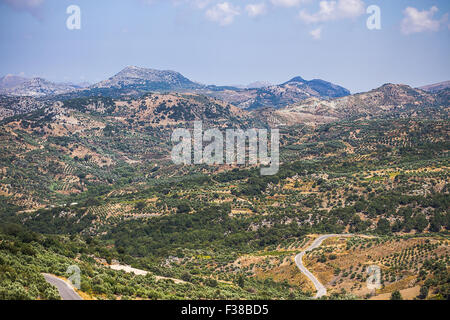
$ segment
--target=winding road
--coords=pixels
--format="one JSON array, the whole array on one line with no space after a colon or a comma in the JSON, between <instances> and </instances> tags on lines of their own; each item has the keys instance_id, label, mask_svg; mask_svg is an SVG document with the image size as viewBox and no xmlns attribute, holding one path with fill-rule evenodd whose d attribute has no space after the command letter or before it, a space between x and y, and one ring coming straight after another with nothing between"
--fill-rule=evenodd
<instances>
[{"instance_id":1,"label":"winding road","mask_svg":"<svg viewBox=\"0 0 450 320\"><path fill-rule=\"evenodd\" d=\"M303 258L306 253L313 250L317 248L321 245L323 241L329 238L338 237L350 237L354 235L350 234L330 234L328 235L323 235L314 240L312 244L306 249L295 257L296 264L300 270L306 277L312 281L317 291L315 298L319 298L325 296L327 292L326 288L320 282L303 264Z\"/></svg>"},{"instance_id":2,"label":"winding road","mask_svg":"<svg viewBox=\"0 0 450 320\"><path fill-rule=\"evenodd\" d=\"M304 266L303 262L303 258L306 253L315 249L319 247L326 239L336 237L350 237L354 235L350 234L330 234L328 235L323 235L314 240L312 244L306 249L300 253L295 257L295 262L297 266L300 270L307 278L311 280L315 287L317 291L315 298L319 298L325 296L327 293L327 291L323 284ZM53 275L47 274L43 274L46 281L57 288L62 299L63 300L83 300L76 292L70 284L63 280Z\"/></svg>"},{"instance_id":3,"label":"winding road","mask_svg":"<svg viewBox=\"0 0 450 320\"><path fill-rule=\"evenodd\" d=\"M55 276L48 274L43 274L44 277L47 282L52 285L56 287L58 290L62 300L83 300L67 282Z\"/></svg>"}]
</instances>

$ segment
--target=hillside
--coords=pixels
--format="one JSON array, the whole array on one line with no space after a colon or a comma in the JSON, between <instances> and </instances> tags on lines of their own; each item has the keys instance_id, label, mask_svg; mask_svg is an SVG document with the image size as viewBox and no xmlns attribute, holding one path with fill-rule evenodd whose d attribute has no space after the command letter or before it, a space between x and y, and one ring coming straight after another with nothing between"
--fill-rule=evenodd
<instances>
[{"instance_id":1,"label":"hillside","mask_svg":"<svg viewBox=\"0 0 450 320\"><path fill-rule=\"evenodd\" d=\"M141 68L133 66L129 66L124 69L112 77L106 80L91 86L89 89L94 91L98 91L103 93L112 92L123 95L135 95L152 91L183 91L190 90L202 87L202 86L193 82L177 72Z\"/></svg>"},{"instance_id":2,"label":"hillside","mask_svg":"<svg viewBox=\"0 0 450 320\"><path fill-rule=\"evenodd\" d=\"M55 299L55 292L43 283L42 272L64 276L68 265L78 264L82 270L81 296L92 299L239 299L306 299L314 295L311 285L292 260L317 234L354 233L355 237L325 244L305 257L308 268L323 282L333 299L381 298L399 289L412 300L423 286L428 288L430 298L448 299L448 235L450 220L448 212L449 151L448 88L435 94L401 85L388 84L369 92L331 99L310 98L282 109L265 108L248 111L208 96L190 93L147 93L137 97L80 97L64 100L3 96L1 102L9 117L0 122L0 249L1 284L0 298ZM177 127L191 128L194 120L202 120L207 127L260 128L269 125L280 129L280 171L274 176L261 176L257 167L244 165L192 166L174 165L170 159L172 131ZM384 289L375 292L365 290L365 267L374 262L383 268ZM113 261L146 271L146 277L109 269ZM17 277L25 279L20 286L11 287ZM419 257L411 260L411 252Z\"/></svg>"},{"instance_id":3,"label":"hillside","mask_svg":"<svg viewBox=\"0 0 450 320\"><path fill-rule=\"evenodd\" d=\"M31 97L25 96L9 96L0 94L0 121L6 118L34 111L51 104L51 102Z\"/></svg>"},{"instance_id":4,"label":"hillside","mask_svg":"<svg viewBox=\"0 0 450 320\"><path fill-rule=\"evenodd\" d=\"M10 74L7 75L2 77L0 77L0 91L2 91L13 88L19 85L20 85L28 80L27 78Z\"/></svg>"},{"instance_id":5,"label":"hillside","mask_svg":"<svg viewBox=\"0 0 450 320\"><path fill-rule=\"evenodd\" d=\"M191 81L178 72L143 68L130 65L108 79L87 87L68 83L54 83L41 78L28 79L10 75L0 78L0 92L5 95L16 96L44 97L48 100L53 101L71 99L82 97L104 97L119 98L125 96L137 98L150 92L169 93L188 93L205 95L230 103L243 109L255 109L267 107L281 108L304 100L313 97L324 99L346 96L350 94L348 90L326 81L317 79L308 81L300 77L296 77L280 85L271 85L265 82L257 82L244 87L204 85Z\"/></svg>"},{"instance_id":6,"label":"hillside","mask_svg":"<svg viewBox=\"0 0 450 320\"><path fill-rule=\"evenodd\" d=\"M325 100L316 98L311 98L304 101L273 112L272 115L272 123L280 125L291 125L297 123L325 123L342 120L351 120L381 118L406 118L410 117L419 118L448 118L448 113L449 103L448 96L443 92L436 94L430 93L404 85L390 84L386 84L381 87L367 92L329 100Z\"/></svg>"},{"instance_id":7,"label":"hillside","mask_svg":"<svg viewBox=\"0 0 450 320\"><path fill-rule=\"evenodd\" d=\"M200 90L204 93L234 104L244 109L258 109L267 107L280 108L314 97L325 99L347 96L351 93L346 89L326 81L316 79L316 80L307 81L300 77L296 77L280 85L274 85L257 88L249 89L227 88L211 90Z\"/></svg>"},{"instance_id":8,"label":"hillside","mask_svg":"<svg viewBox=\"0 0 450 320\"><path fill-rule=\"evenodd\" d=\"M45 96L62 94L75 91L80 88L74 85L62 83L56 83L48 81L42 78L34 78L32 79L28 79L24 81L18 82L18 85L12 86L2 89L2 92L5 94L15 96L22 96L41 97Z\"/></svg>"},{"instance_id":9,"label":"hillside","mask_svg":"<svg viewBox=\"0 0 450 320\"><path fill-rule=\"evenodd\" d=\"M1 144L3 152L0 158L0 167L3 171L0 194L13 195L14 202L29 207L39 206L51 199L56 200L72 194L79 194L84 192L90 187L101 185L109 186L126 183L129 179L121 180L127 170L130 182L140 180L144 181L150 177L175 174L179 170L170 161L170 139L173 129L180 126L192 129L194 120L202 120L205 127L242 127L257 126L256 122L245 112L236 107L208 97L189 94L157 94L153 93L138 99L84 98L56 102L39 110L5 119L0 128Z\"/></svg>"},{"instance_id":10,"label":"hillside","mask_svg":"<svg viewBox=\"0 0 450 320\"><path fill-rule=\"evenodd\" d=\"M438 92L438 91L450 88L450 81L446 81L442 82L425 86L419 88L425 91L432 92Z\"/></svg>"}]
</instances>

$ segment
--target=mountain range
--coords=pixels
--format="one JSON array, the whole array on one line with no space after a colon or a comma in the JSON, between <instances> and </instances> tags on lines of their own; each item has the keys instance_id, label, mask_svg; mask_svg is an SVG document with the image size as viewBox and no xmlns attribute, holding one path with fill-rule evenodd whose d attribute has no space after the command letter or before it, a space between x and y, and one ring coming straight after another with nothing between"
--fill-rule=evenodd
<instances>
[{"instance_id":1,"label":"mountain range","mask_svg":"<svg viewBox=\"0 0 450 320\"><path fill-rule=\"evenodd\" d=\"M194 120L202 120L205 126L221 129L232 128L279 128L283 133L282 146L286 143L294 144L291 150L298 150L295 142L311 130L329 130L332 136L335 126L349 129L349 135L357 134L357 130L351 131L352 126L364 127L369 122L376 127L381 123L387 123L396 131L395 123L400 121L433 122L440 131L448 119L450 104L450 88L434 93L398 84L387 84L368 92L334 98L310 97L282 108L264 107L253 109L242 109L232 104L203 94L188 92L150 92L138 97L124 96L115 98L107 97L77 97L72 99L58 100L62 95L50 99L27 97L0 96L0 134L3 153L2 168L15 168L12 172L27 171L14 176L20 183L9 179L8 194L22 190L15 201L30 207L40 206L50 187L58 192L51 191L52 196L83 192L87 189L83 182L85 177L106 184L111 184L125 174L119 167L128 166L139 167L138 172L148 172L157 176L171 176L175 174L186 174L189 168L176 168L170 162L171 134L176 127L192 128ZM55 172L46 176L45 182L39 177L35 177L36 172ZM286 82L285 86L296 86L302 79ZM318 152L320 146L312 145L311 152ZM26 196L35 189L32 199ZM448 139L444 134L439 139ZM116 168L115 172L111 174L111 168ZM47 146L45 150L41 149L43 144ZM159 169L155 172L155 162ZM22 176L29 177L23 181Z\"/></svg>"},{"instance_id":2,"label":"mountain range","mask_svg":"<svg viewBox=\"0 0 450 320\"><path fill-rule=\"evenodd\" d=\"M148 92L175 92L204 94L233 104L244 109L254 109L269 106L279 108L311 97L326 98L342 97L350 94L349 90L326 81L317 79L308 81L299 76L279 85L271 85L266 82L256 82L244 87L206 85L195 82L174 71L149 69L130 66L125 68L115 75L103 81L87 87L72 84L51 82L41 78L29 79L10 75L0 78L0 93L15 96L46 97L62 96L61 99L83 96L103 96L117 98L123 96L137 97Z\"/></svg>"},{"instance_id":3,"label":"mountain range","mask_svg":"<svg viewBox=\"0 0 450 320\"><path fill-rule=\"evenodd\" d=\"M429 298L448 299L448 232L450 228L448 171L450 89L444 83L415 89L407 85L388 83L367 92L352 94L343 87L321 80L306 80L298 76L279 85L255 84L246 87L205 85L194 82L176 72L128 67L111 78L90 86L52 83L43 79L7 76L0 79L0 268L0 299L55 299L59 291L49 292L42 273L66 277L67 266L79 265L83 275L79 293L85 299L151 300L174 299L243 299L256 300L311 299L311 285L294 266L296 255L307 247L313 234L353 234L361 237L338 238L304 258L313 272L331 276L325 283L330 291L330 299L367 299L370 295L362 285L366 279L367 258L387 271L383 278L385 290L405 290L422 294L422 287L437 295ZM214 157L220 157L217 164L180 165L173 162L175 129L192 129L196 120L220 133L228 129L279 128L279 169L274 176L261 176L258 164L225 164L219 160L229 154L214 147ZM140 268L145 277L114 270L112 266ZM215 136L215 143L230 143ZM182 137L183 142L191 142L191 138ZM249 161L252 144L248 143ZM210 145L205 132L204 143ZM244 161L247 148L244 142Z\"/></svg>"},{"instance_id":4,"label":"mountain range","mask_svg":"<svg viewBox=\"0 0 450 320\"><path fill-rule=\"evenodd\" d=\"M57 101L87 97L103 97L117 99L129 98L137 99L146 95L150 92L164 94L190 94L190 100L195 96L194 102L187 105L194 105L195 101L208 104L206 99L200 97L205 96L241 109L251 111L255 117L273 125L299 123L321 123L339 120L399 114L417 115L429 112L431 106L440 105L448 107L449 81L416 89L406 85L387 84L368 92L351 95L349 90L335 84L318 79L308 81L299 76L276 86L261 82L242 88L230 86L205 85L192 81L175 71L165 71L129 66L108 79L87 87L68 83L54 83L41 78L28 79L23 77L10 75L0 78L0 119L36 110L45 106L49 106ZM446 109L433 110L443 115ZM184 114L178 110L175 115Z\"/></svg>"},{"instance_id":5,"label":"mountain range","mask_svg":"<svg viewBox=\"0 0 450 320\"><path fill-rule=\"evenodd\" d=\"M436 93L428 92L405 85L395 84L386 84L371 91L328 100L316 98L312 98L296 103L284 108L270 112L272 125L290 125L298 123L305 123L316 124L332 122L343 120L364 120L376 118L448 118L449 98L450 89L442 90Z\"/></svg>"}]
</instances>

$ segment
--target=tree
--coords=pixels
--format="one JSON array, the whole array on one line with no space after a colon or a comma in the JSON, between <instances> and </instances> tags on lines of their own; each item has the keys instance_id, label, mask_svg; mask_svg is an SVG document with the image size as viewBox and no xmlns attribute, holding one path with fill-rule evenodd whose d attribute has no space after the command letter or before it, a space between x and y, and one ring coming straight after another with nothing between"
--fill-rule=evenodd
<instances>
[{"instance_id":1,"label":"tree","mask_svg":"<svg viewBox=\"0 0 450 320\"><path fill-rule=\"evenodd\" d=\"M189 205L185 203L182 203L177 206L177 213L188 213L192 210L191 209Z\"/></svg>"},{"instance_id":2,"label":"tree","mask_svg":"<svg viewBox=\"0 0 450 320\"><path fill-rule=\"evenodd\" d=\"M390 300L403 300L403 299L400 292L397 290L395 291L391 294L391 296Z\"/></svg>"},{"instance_id":3,"label":"tree","mask_svg":"<svg viewBox=\"0 0 450 320\"><path fill-rule=\"evenodd\" d=\"M415 218L415 228L419 233L423 232L423 231L428 225L428 221L425 216L424 214L418 214Z\"/></svg>"},{"instance_id":4,"label":"tree","mask_svg":"<svg viewBox=\"0 0 450 320\"><path fill-rule=\"evenodd\" d=\"M146 203L143 201L138 201L135 205L135 209L140 211L144 209L146 207Z\"/></svg>"},{"instance_id":5,"label":"tree","mask_svg":"<svg viewBox=\"0 0 450 320\"><path fill-rule=\"evenodd\" d=\"M192 275L190 273L186 272L182 274L181 278L183 281L190 282L192 279Z\"/></svg>"},{"instance_id":6,"label":"tree","mask_svg":"<svg viewBox=\"0 0 450 320\"><path fill-rule=\"evenodd\" d=\"M384 218L380 218L377 224L377 232L380 234L387 234L391 232L391 228L390 224L388 220Z\"/></svg>"},{"instance_id":7,"label":"tree","mask_svg":"<svg viewBox=\"0 0 450 320\"><path fill-rule=\"evenodd\" d=\"M240 275L237 282L239 287L244 288L245 282L245 280L243 276L244 275Z\"/></svg>"},{"instance_id":8,"label":"tree","mask_svg":"<svg viewBox=\"0 0 450 320\"><path fill-rule=\"evenodd\" d=\"M426 299L428 295L429 290L428 286L422 286L420 289L420 294L418 296L419 299Z\"/></svg>"}]
</instances>

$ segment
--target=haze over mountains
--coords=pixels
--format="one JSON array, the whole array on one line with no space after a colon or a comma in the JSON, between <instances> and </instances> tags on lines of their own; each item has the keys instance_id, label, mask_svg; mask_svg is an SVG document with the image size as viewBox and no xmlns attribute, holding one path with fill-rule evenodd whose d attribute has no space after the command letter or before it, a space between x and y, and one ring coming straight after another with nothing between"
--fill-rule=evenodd
<instances>
[{"instance_id":1,"label":"haze over mountains","mask_svg":"<svg viewBox=\"0 0 450 320\"><path fill-rule=\"evenodd\" d=\"M0 79L0 93L16 96L25 96L38 97L63 95L67 98L78 96L105 96L109 97L132 96L136 97L151 91L162 92L188 92L202 94L214 97L236 105L242 108L251 109L268 106L279 108L310 97L331 98L349 95L350 91L344 88L326 81L318 79L307 81L300 77L296 77L280 85L271 85L266 82L256 82L244 87L206 85L195 82L174 71L160 70L141 68L134 66L129 66L110 78L85 88L81 86L63 83L55 83L39 78L30 79L9 75Z\"/></svg>"},{"instance_id":2,"label":"haze over mountains","mask_svg":"<svg viewBox=\"0 0 450 320\"><path fill-rule=\"evenodd\" d=\"M272 125L290 125L298 123L305 123L316 124L325 123L343 120L360 120L378 118L404 118L408 117L415 118L448 118L449 97L449 89L442 90L436 93L423 91L406 85L392 84L385 84L379 88L363 93L327 100L316 98L311 98L291 105L271 113L271 117Z\"/></svg>"},{"instance_id":3,"label":"haze over mountains","mask_svg":"<svg viewBox=\"0 0 450 320\"><path fill-rule=\"evenodd\" d=\"M338 241L339 257L324 256L329 265L319 261L320 254L309 257L314 265L327 268L329 274L335 274L335 263L343 260L336 287L329 285L334 294L355 287L356 278L348 267L361 256L361 266L369 255L379 254L378 264L398 253L403 254L405 246L394 248L407 238L413 250L429 236L439 235L436 245L450 228L448 209L448 169L450 88L430 92L399 84L386 84L372 91L350 95L346 89L322 80L307 81L298 76L282 84L251 88L221 87L198 84L175 72L129 67L111 78L86 88L76 88L69 84L55 84L38 78L29 80L11 77L0 80L10 95L0 95L0 239L0 261L16 261L17 266L25 265L36 272L35 279L50 266L63 274L68 265L79 264L88 271L80 292L102 299L123 299L128 286L133 299L154 299L173 298L172 291L183 292L182 298L289 299L293 292L311 292L304 282L288 282L299 278L292 264L296 255L278 249L306 245L310 235L326 232L331 234L348 233L382 235L393 240L385 246L388 256L377 247L385 242L372 242L368 245L352 242L353 249ZM191 128L200 119L204 128L224 129L277 128L280 134L280 168L274 176L261 176L259 168L251 164L182 165L172 162L174 129ZM413 264L406 263L395 277L385 280L391 286L419 286L417 281L425 282ZM135 281L106 267L113 258L121 264L135 265L156 276ZM438 291L448 285L448 266L443 269L443 276L434 282ZM7 234L23 234L23 245L4 237L3 230L12 230ZM157 277L181 279L183 287L176 291L175 281L153 281ZM125 278L120 286L97 285L99 279L118 281ZM0 295L15 287L0 279ZM444 260L450 248L444 244L436 248ZM20 225L33 230L32 237L13 226ZM22 298L32 284L26 283L16 296ZM267 252L276 252L277 262L267 262ZM81 249L75 251L67 239L74 239ZM152 291L135 290L135 282ZM239 285L239 274L246 274L243 286ZM99 252L85 250L91 245L100 248ZM268 282L274 274L286 276ZM423 266L430 256L420 255ZM435 265L428 261L430 276ZM362 299L368 295L355 289ZM221 281L211 282L212 277L221 277ZM24 271L20 278L31 279ZM52 240L41 240L48 233ZM46 258L57 251L58 257ZM8 293L8 300L17 297ZM34 96L20 96L24 92Z\"/></svg>"},{"instance_id":4,"label":"haze over mountains","mask_svg":"<svg viewBox=\"0 0 450 320\"><path fill-rule=\"evenodd\" d=\"M380 121L388 124L396 131L395 121L430 121L440 125L448 119L450 103L450 88L434 93L396 84L387 84L368 92L329 99L312 96L282 108L270 107L243 109L225 101L194 92L152 92L136 97L127 95L115 98L101 96L93 97L76 96L72 99L58 99L65 96L54 96L50 99L0 95L1 142L4 149L3 167L11 168L11 158L18 154L26 153L29 172L53 172L51 166L67 156L72 166L77 165L76 174L63 174L65 167L48 176L47 186L52 184L54 180L60 181L59 192L66 194L84 192L86 188L82 181L86 176L106 184L111 184L121 175L110 174L110 169L125 164L142 166L142 172L154 172L154 162L160 163L165 175L172 175L175 169L169 160L171 145L169 141L174 128L191 128L194 121L203 121L205 127L224 128L278 128L284 132L290 132L283 141L294 141L300 137L297 129L309 131L322 127L332 133L335 129L326 129L328 124L345 127L354 125L363 126L367 123ZM47 192L38 178L26 179L7 190L23 190L16 200L30 207L40 206ZM271 90L283 90L283 86L300 89L310 83L320 92L322 82L294 79ZM110 79L106 86L128 86L124 81L131 78L128 74L122 80ZM182 79L172 73L169 80L177 87ZM13 164L16 171L24 164L22 156ZM26 197L33 190L39 190L31 200ZM44 144L49 146L47 151L39 148ZM317 151L321 147L314 144L311 148ZM32 150L39 154L39 162ZM203 92L209 89L198 89Z\"/></svg>"},{"instance_id":5,"label":"haze over mountains","mask_svg":"<svg viewBox=\"0 0 450 320\"><path fill-rule=\"evenodd\" d=\"M83 88L87 84L79 84L79 85L68 83L55 83L42 78L36 77L31 79L13 75L6 75L0 79L0 93L13 96L18 96L41 97L62 94L75 91Z\"/></svg>"},{"instance_id":6,"label":"haze over mountains","mask_svg":"<svg viewBox=\"0 0 450 320\"><path fill-rule=\"evenodd\" d=\"M443 82L442 82L425 86L421 87L420 88L420 89L431 92L436 92L445 89L450 88L450 81L445 81Z\"/></svg>"},{"instance_id":7,"label":"haze over mountains","mask_svg":"<svg viewBox=\"0 0 450 320\"><path fill-rule=\"evenodd\" d=\"M295 77L288 81L278 85L272 85L266 82L258 82L245 86L224 86L206 85L195 82L175 71L150 69L133 66L128 66L113 76L94 85L63 83L54 83L41 78L34 78L30 79L19 76L10 75L0 78L0 92L7 103L2 103L1 118L11 116L47 105L52 101L63 100L82 97L100 97L121 98L126 97L137 98L149 92L168 93L187 93L208 96L247 110L256 110L266 108L281 109L288 108L277 113L281 118L290 122L295 121L299 116L324 121L363 114L372 115L388 112L414 102L415 104L432 103L446 100L445 89L449 87L450 81L444 82L415 89L405 85L394 85L390 84L366 93L351 95L350 91L338 85L320 79L306 80L299 76ZM293 118L285 119L286 115L292 116L292 111L297 115Z\"/></svg>"}]
</instances>

